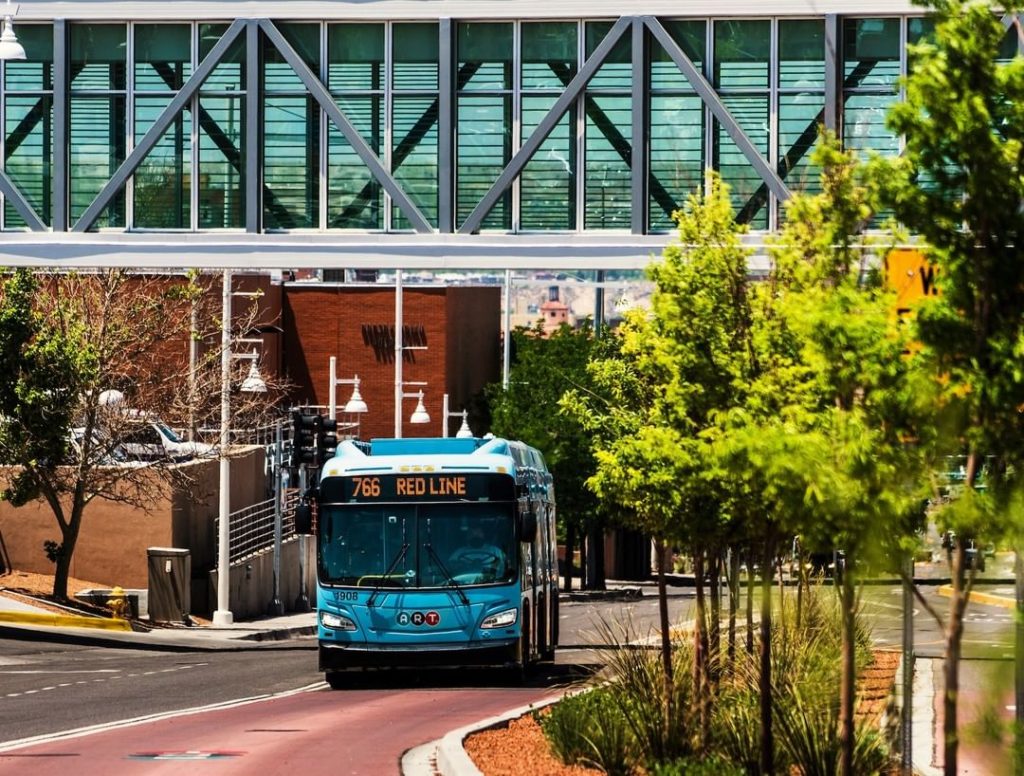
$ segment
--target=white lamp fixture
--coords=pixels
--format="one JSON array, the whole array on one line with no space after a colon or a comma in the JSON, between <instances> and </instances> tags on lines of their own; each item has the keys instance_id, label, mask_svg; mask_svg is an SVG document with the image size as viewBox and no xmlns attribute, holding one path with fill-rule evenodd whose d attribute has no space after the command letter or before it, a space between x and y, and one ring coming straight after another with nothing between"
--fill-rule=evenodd
<instances>
[{"instance_id":1,"label":"white lamp fixture","mask_svg":"<svg viewBox=\"0 0 1024 776\"><path fill-rule=\"evenodd\" d=\"M343 412L348 413L364 413L368 412L368 406L361 396L359 388L359 379L357 375L354 378L354 385L353 392L349 400L344 407Z\"/></svg>"},{"instance_id":2,"label":"white lamp fixture","mask_svg":"<svg viewBox=\"0 0 1024 776\"><path fill-rule=\"evenodd\" d=\"M250 355L244 356L251 359L249 370L247 375L240 385L240 391L246 393L267 393L267 386L258 369L257 362L257 354L254 350Z\"/></svg>"},{"instance_id":3,"label":"white lamp fixture","mask_svg":"<svg viewBox=\"0 0 1024 776\"><path fill-rule=\"evenodd\" d=\"M472 431L468 425L468 412L464 409L462 412L462 423L456 434L456 438L471 438L474 436Z\"/></svg>"},{"instance_id":4,"label":"white lamp fixture","mask_svg":"<svg viewBox=\"0 0 1024 776\"><path fill-rule=\"evenodd\" d=\"M409 422L412 424L426 424L430 422L430 417L426 410L423 400L424 394L422 390L420 390L417 395L418 400L417 405L410 417Z\"/></svg>"},{"instance_id":5,"label":"white lamp fixture","mask_svg":"<svg viewBox=\"0 0 1024 776\"><path fill-rule=\"evenodd\" d=\"M336 399L337 385L353 385L352 395L342 410L344 413L359 414L368 412L368 406L362 397L359 389L360 381L358 374L351 378L337 378L337 360L335 356L331 356L329 360L329 397L328 414L329 418L335 418L337 410Z\"/></svg>"},{"instance_id":6,"label":"white lamp fixture","mask_svg":"<svg viewBox=\"0 0 1024 776\"><path fill-rule=\"evenodd\" d=\"M3 30L0 36L0 60L26 60L26 53L23 47L18 41L13 29L13 17L17 14L18 6L12 4L10 0L6 0L3 12L4 16Z\"/></svg>"}]
</instances>

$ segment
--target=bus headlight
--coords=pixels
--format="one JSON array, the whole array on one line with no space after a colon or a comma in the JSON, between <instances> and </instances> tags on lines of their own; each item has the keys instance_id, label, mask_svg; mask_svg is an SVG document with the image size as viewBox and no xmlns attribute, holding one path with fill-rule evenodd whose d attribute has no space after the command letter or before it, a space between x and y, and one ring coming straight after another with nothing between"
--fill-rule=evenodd
<instances>
[{"instance_id":1,"label":"bus headlight","mask_svg":"<svg viewBox=\"0 0 1024 776\"><path fill-rule=\"evenodd\" d=\"M322 611L320 614L320 621L323 626L330 629L344 631L353 631L357 630L356 624L353 620L346 616L329 612Z\"/></svg>"},{"instance_id":2,"label":"bus headlight","mask_svg":"<svg viewBox=\"0 0 1024 776\"><path fill-rule=\"evenodd\" d=\"M518 608L512 608L487 616L480 625L481 629L490 629L507 627L515 624L518 617Z\"/></svg>"}]
</instances>

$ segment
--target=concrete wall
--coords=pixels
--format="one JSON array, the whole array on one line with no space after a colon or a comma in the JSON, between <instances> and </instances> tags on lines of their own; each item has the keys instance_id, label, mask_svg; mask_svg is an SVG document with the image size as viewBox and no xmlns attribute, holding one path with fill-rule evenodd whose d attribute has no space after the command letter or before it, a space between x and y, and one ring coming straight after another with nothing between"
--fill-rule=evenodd
<instances>
[{"instance_id":1,"label":"concrete wall","mask_svg":"<svg viewBox=\"0 0 1024 776\"><path fill-rule=\"evenodd\" d=\"M235 620L253 619L269 614L273 596L273 551L266 551L234 564L230 567L229 608ZM307 537L303 540L295 537L282 544L280 599L286 612L301 611L298 602L301 590L300 579L305 577L305 595L310 609L316 606L316 546L314 537ZM215 569L209 573L209 596L206 602L208 613L216 608L217 573ZM193 598L193 613L205 613L199 607L200 602ZM304 544L305 553L300 556L300 546ZM300 576L300 557L304 559Z\"/></svg>"},{"instance_id":2,"label":"concrete wall","mask_svg":"<svg viewBox=\"0 0 1024 776\"><path fill-rule=\"evenodd\" d=\"M207 598L208 570L213 566L216 548L214 520L218 512L219 484L219 465L216 459L189 462L180 465L195 484L188 490L173 490L144 510L121 503L97 499L87 506L71 565L71 576L95 583L100 587L147 588L147 547L189 548L191 554L193 602L205 602ZM52 574L54 565L44 555L43 544L45 540L60 541L60 532L51 509L42 501L15 508L7 502L0 502L0 530L12 567L23 571ZM232 510L244 507L267 499L262 448L248 448L244 453L232 459L231 496ZM146 476L160 477L159 472L151 471Z\"/></svg>"}]
</instances>

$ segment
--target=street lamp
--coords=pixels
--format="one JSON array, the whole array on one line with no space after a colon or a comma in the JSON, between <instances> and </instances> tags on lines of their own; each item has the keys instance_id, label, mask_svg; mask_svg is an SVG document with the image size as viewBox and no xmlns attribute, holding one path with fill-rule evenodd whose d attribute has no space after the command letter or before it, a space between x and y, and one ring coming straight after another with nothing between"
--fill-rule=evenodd
<instances>
[{"instance_id":1,"label":"street lamp","mask_svg":"<svg viewBox=\"0 0 1024 776\"><path fill-rule=\"evenodd\" d=\"M18 41L13 29L13 17L17 14L19 6L11 3L11 0L6 0L3 12L3 30L0 34L0 60L26 60L26 53L23 47Z\"/></svg>"},{"instance_id":2,"label":"street lamp","mask_svg":"<svg viewBox=\"0 0 1024 776\"><path fill-rule=\"evenodd\" d=\"M461 417L462 423L456 434L456 438L472 438L473 434L468 424L468 412L464 409L460 412L454 412L449 410L449 397L446 392L443 396L442 419L442 438L448 438L448 421L450 417Z\"/></svg>"},{"instance_id":3,"label":"street lamp","mask_svg":"<svg viewBox=\"0 0 1024 776\"><path fill-rule=\"evenodd\" d=\"M330 381L329 392L329 417L334 419L337 413L336 390L336 385L353 385L353 391L351 396L342 411L348 414L359 414L368 412L368 406L362 398L359 388L360 382L358 375L351 378L337 378L336 373L337 358L332 355L329 360L329 377Z\"/></svg>"},{"instance_id":4,"label":"street lamp","mask_svg":"<svg viewBox=\"0 0 1024 776\"><path fill-rule=\"evenodd\" d=\"M251 360L249 371L239 387L240 391L246 393L267 393L267 386L265 381L262 377L257 366L258 356L254 349L251 353L245 354L233 354L237 358Z\"/></svg>"},{"instance_id":5,"label":"street lamp","mask_svg":"<svg viewBox=\"0 0 1024 776\"><path fill-rule=\"evenodd\" d=\"M403 292L402 287L403 275L401 269L396 269L395 274L395 388L394 411L394 435L396 439L402 437L402 399L418 396L414 393L407 393L403 390L405 385L426 385L426 382L405 382L402 375L404 350L426 349L426 346L403 346ZM419 403L410 420L414 424L423 424L429 422L429 417L422 402L423 392L419 391Z\"/></svg>"},{"instance_id":6,"label":"street lamp","mask_svg":"<svg viewBox=\"0 0 1024 776\"><path fill-rule=\"evenodd\" d=\"M231 625L234 619L229 607L230 573L230 462L228 451L230 444L230 404L232 352L232 274L230 269L224 269L222 283L221 380L221 419L219 439L219 510L217 566L217 607L213 614L214 625ZM256 368L256 353L254 349L251 354L242 354L241 357L254 359L248 376L240 388L252 392L266 392L266 385ZM242 296L253 296L242 292Z\"/></svg>"},{"instance_id":7,"label":"street lamp","mask_svg":"<svg viewBox=\"0 0 1024 776\"><path fill-rule=\"evenodd\" d=\"M409 423L417 425L426 424L430 422L430 417L425 407L424 400L424 392L421 387L418 391L403 391L404 386L425 386L426 382L416 381L406 381L402 383L396 398L404 399L417 398L417 404L413 412L409 418ZM400 439L401 405L399 402L398 415L398 424L395 428L399 430L399 435L395 437Z\"/></svg>"}]
</instances>

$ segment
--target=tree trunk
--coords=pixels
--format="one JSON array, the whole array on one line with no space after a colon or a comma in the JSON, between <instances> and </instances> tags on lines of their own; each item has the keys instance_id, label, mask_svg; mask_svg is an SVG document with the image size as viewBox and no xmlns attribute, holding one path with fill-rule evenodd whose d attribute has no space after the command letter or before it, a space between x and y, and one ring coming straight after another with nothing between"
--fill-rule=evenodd
<instances>
[{"instance_id":1,"label":"tree trunk","mask_svg":"<svg viewBox=\"0 0 1024 776\"><path fill-rule=\"evenodd\" d=\"M848 550L840 584L841 616L841 656L840 721L840 744L841 748L840 773L844 776L854 776L853 761L855 742L854 708L856 672L855 637L855 593L851 571L852 558Z\"/></svg>"},{"instance_id":2,"label":"tree trunk","mask_svg":"<svg viewBox=\"0 0 1024 776\"><path fill-rule=\"evenodd\" d=\"M665 573L667 547L663 539L656 538L656 563L658 587L658 600L659 620L661 632L661 645L664 691L663 706L663 731L664 741L668 742L672 730L673 700L674 691L673 682L673 672L670 631Z\"/></svg>"},{"instance_id":3,"label":"tree trunk","mask_svg":"<svg viewBox=\"0 0 1024 776\"><path fill-rule=\"evenodd\" d=\"M964 594L964 582L966 553L963 541L958 541L951 554L952 564L951 572L953 591L950 601L949 616L947 627L943 670L945 683L943 701L944 775L949 776L957 776L958 742L957 724L959 677L959 665L961 657L964 613L966 608L966 598Z\"/></svg>"},{"instance_id":4,"label":"tree trunk","mask_svg":"<svg viewBox=\"0 0 1024 776\"><path fill-rule=\"evenodd\" d=\"M53 597L59 601L66 601L68 597L68 581L70 574L70 565L77 542L80 529L84 506L76 492L67 522L63 522L63 515L57 512L56 501L51 501L61 532L62 543L56 559L54 576Z\"/></svg>"},{"instance_id":5,"label":"tree trunk","mask_svg":"<svg viewBox=\"0 0 1024 776\"><path fill-rule=\"evenodd\" d=\"M588 563L587 531L583 530L579 538L580 558L579 571L581 590L589 589L588 584L589 581L587 571Z\"/></svg>"},{"instance_id":6,"label":"tree trunk","mask_svg":"<svg viewBox=\"0 0 1024 776\"><path fill-rule=\"evenodd\" d=\"M784 632L786 628L786 612L785 597L784 574L784 565L781 556L774 560L778 577L778 582L780 597L779 617L780 627Z\"/></svg>"},{"instance_id":7,"label":"tree trunk","mask_svg":"<svg viewBox=\"0 0 1024 776\"><path fill-rule=\"evenodd\" d=\"M576 527L574 522L570 520L566 526L566 536L564 570L564 589L567 593L572 590L572 581L574 574L574 563L576 536Z\"/></svg>"},{"instance_id":8,"label":"tree trunk","mask_svg":"<svg viewBox=\"0 0 1024 776\"><path fill-rule=\"evenodd\" d=\"M802 625L802 614L804 595L805 572L804 568L802 544L797 541L795 550L797 569L797 589L796 612L796 627L798 631Z\"/></svg>"},{"instance_id":9,"label":"tree trunk","mask_svg":"<svg viewBox=\"0 0 1024 776\"><path fill-rule=\"evenodd\" d=\"M711 613L708 631L709 637L708 653L709 673L710 682L713 687L717 688L720 671L719 667L721 662L721 630L720 626L721 612L721 592L720 588L721 568L721 557L719 551L715 550L709 559L710 565L709 585L710 589Z\"/></svg>"},{"instance_id":10,"label":"tree trunk","mask_svg":"<svg viewBox=\"0 0 1024 776\"><path fill-rule=\"evenodd\" d=\"M739 554L733 549L729 554L729 570L728 574L729 594L728 650L728 664L730 671L734 665L736 646L736 625L740 588L738 576L739 572Z\"/></svg>"},{"instance_id":11,"label":"tree trunk","mask_svg":"<svg viewBox=\"0 0 1024 776\"><path fill-rule=\"evenodd\" d=\"M747 583L746 616L747 623L746 634L746 650L749 655L753 655L754 651L754 635L753 610L754 588L755 588L753 567L754 555L754 551L752 547L748 552L747 573Z\"/></svg>"},{"instance_id":12,"label":"tree trunk","mask_svg":"<svg viewBox=\"0 0 1024 776\"><path fill-rule=\"evenodd\" d=\"M696 550L693 557L696 592L696 606L694 635L693 696L698 704L699 718L699 742L698 747L701 754L705 753L708 740L708 731L707 706L705 701L707 694L708 661L706 627L706 609L704 583L704 551Z\"/></svg>"},{"instance_id":13,"label":"tree trunk","mask_svg":"<svg viewBox=\"0 0 1024 776\"><path fill-rule=\"evenodd\" d=\"M760 633L760 675L759 682L760 704L761 739L760 771L763 776L772 776L774 772L774 745L772 727L772 687L771 664L771 586L773 562L773 541L767 540L765 544L764 561L762 567L761 582L762 591Z\"/></svg>"}]
</instances>

